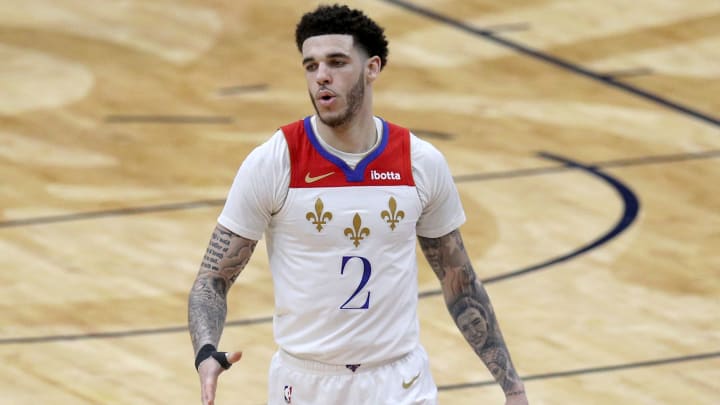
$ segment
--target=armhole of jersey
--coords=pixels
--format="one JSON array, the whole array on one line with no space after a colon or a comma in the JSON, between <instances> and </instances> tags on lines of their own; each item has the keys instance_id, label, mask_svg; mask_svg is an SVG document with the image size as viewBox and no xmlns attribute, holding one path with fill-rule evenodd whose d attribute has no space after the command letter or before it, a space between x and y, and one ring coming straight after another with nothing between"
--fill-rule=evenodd
<instances>
[{"instance_id":1,"label":"armhole of jersey","mask_svg":"<svg viewBox=\"0 0 720 405\"><path fill-rule=\"evenodd\" d=\"M403 161L403 172L404 170L403 178L410 178L410 185L417 186L413 175L411 154L412 154L410 130L406 128L390 123L386 121L389 127L388 136L397 136L401 137L401 154Z\"/></svg>"},{"instance_id":2,"label":"armhole of jersey","mask_svg":"<svg viewBox=\"0 0 720 405\"><path fill-rule=\"evenodd\" d=\"M412 179L412 184L416 186L418 185L415 181L412 168L412 152L410 132L409 129L404 129L404 136L405 140L404 141L405 151L404 155L406 158L406 170L410 179Z\"/></svg>"}]
</instances>

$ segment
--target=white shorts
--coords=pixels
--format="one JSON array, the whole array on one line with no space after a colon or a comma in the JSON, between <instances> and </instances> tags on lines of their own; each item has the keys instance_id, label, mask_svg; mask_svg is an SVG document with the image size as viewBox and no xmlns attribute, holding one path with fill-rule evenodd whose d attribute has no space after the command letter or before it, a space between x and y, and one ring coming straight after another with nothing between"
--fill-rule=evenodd
<instances>
[{"instance_id":1,"label":"white shorts","mask_svg":"<svg viewBox=\"0 0 720 405\"><path fill-rule=\"evenodd\" d=\"M422 346L418 346L415 350L400 358L381 364L340 366L299 359L281 350L274 354L270 365L268 391L268 405L437 405L437 389L430 372L428 357Z\"/></svg>"}]
</instances>

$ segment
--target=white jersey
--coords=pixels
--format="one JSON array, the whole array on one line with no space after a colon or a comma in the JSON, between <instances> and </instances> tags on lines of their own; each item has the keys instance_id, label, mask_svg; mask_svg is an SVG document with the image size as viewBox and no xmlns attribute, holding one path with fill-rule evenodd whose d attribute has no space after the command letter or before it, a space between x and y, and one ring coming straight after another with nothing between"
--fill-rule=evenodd
<instances>
[{"instance_id":1,"label":"white jersey","mask_svg":"<svg viewBox=\"0 0 720 405\"><path fill-rule=\"evenodd\" d=\"M331 364L356 364L380 362L399 357L412 351L418 345L416 236L440 237L459 227L466 220L459 198L444 158L434 147L410 134L408 130L377 119L379 142L368 154L350 165L322 143L313 128L313 118L309 118L283 127L267 142L254 150L243 163L236 177L218 222L240 236L256 240L265 232L275 295L274 334L279 347L295 356Z\"/></svg>"}]
</instances>

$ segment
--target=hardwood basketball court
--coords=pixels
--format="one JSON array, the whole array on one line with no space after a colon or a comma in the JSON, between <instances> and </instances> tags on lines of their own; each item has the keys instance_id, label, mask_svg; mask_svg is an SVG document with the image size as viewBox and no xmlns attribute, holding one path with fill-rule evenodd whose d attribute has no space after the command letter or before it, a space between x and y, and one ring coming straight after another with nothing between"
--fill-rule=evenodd
<instances>
[{"instance_id":1,"label":"hardwood basketball court","mask_svg":"<svg viewBox=\"0 0 720 405\"><path fill-rule=\"evenodd\" d=\"M389 64L376 84L376 113L434 143L447 156L469 218L462 230L477 271L485 281L519 372L524 376L531 404L720 404L720 124L720 3L716 1L551 1L369 0L352 2L384 26L390 41ZM279 126L312 113L292 35L299 16L319 4L314 1L159 1L0 0L0 353L0 404L199 404L199 389L186 322L187 295L221 206L241 160ZM267 364L275 348L272 338L272 288L263 243L232 290L222 348L244 350L242 362L221 377L217 404L260 404L266 401ZM442 404L502 404L502 393L461 337L446 310L434 275L422 258L420 274L422 341L429 352Z\"/></svg>"}]
</instances>

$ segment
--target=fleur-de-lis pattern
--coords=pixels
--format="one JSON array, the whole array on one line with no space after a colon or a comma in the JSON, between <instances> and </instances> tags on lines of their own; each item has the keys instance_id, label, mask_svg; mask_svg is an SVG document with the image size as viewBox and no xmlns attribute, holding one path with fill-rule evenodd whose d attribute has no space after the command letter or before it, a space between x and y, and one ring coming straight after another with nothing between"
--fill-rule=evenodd
<instances>
[{"instance_id":1,"label":"fleur-de-lis pattern","mask_svg":"<svg viewBox=\"0 0 720 405\"><path fill-rule=\"evenodd\" d=\"M321 198L316 198L314 206L314 211L308 211L305 216L307 221L314 225L318 233L323 231L333 219L333 212L325 210L325 205ZM389 227L393 233L400 222L406 218L406 212L398 208L397 200L391 196L388 200L387 209L380 211L380 217ZM359 247L360 243L368 237L371 232L370 228L362 226L362 217L356 212L353 217L352 226L344 228L343 232L345 236L351 240L356 248Z\"/></svg>"},{"instance_id":2,"label":"fleur-de-lis pattern","mask_svg":"<svg viewBox=\"0 0 720 405\"><path fill-rule=\"evenodd\" d=\"M353 242L355 247L359 246L361 240L370 235L370 230L366 227L362 227L362 222L361 218L359 214L355 213L353 220L353 228L347 227L344 231L345 236L348 236Z\"/></svg>"},{"instance_id":3,"label":"fleur-de-lis pattern","mask_svg":"<svg viewBox=\"0 0 720 405\"><path fill-rule=\"evenodd\" d=\"M400 220L404 219L406 213L402 210L397 210L397 203L394 197L390 197L388 204L389 210L383 210L381 213L381 218L385 220L390 226L391 230L395 231L394 230Z\"/></svg>"},{"instance_id":4,"label":"fleur-de-lis pattern","mask_svg":"<svg viewBox=\"0 0 720 405\"><path fill-rule=\"evenodd\" d=\"M318 232L322 231L323 225L327 225L327 221L331 221L333 216L331 212L323 212L324 208L324 204L320 198L317 198L315 205L315 212L310 211L306 213L306 219L316 226Z\"/></svg>"}]
</instances>

